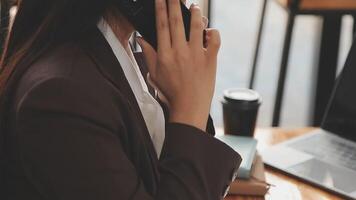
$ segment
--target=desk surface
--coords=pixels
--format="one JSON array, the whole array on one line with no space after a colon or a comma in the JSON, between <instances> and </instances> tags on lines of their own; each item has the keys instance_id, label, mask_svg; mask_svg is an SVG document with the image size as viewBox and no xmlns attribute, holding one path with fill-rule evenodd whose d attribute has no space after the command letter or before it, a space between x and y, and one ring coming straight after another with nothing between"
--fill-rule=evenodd
<instances>
[{"instance_id":1,"label":"desk surface","mask_svg":"<svg viewBox=\"0 0 356 200\"><path fill-rule=\"evenodd\" d=\"M342 198L312 186L304 182L300 181L296 179L283 174L279 171L267 168L266 173L267 182L275 186L271 188L271 189L268 195L267 194L265 200L342 200ZM260 129L256 131L256 137L259 142L258 149L262 149L268 146L279 143L288 139L301 135L306 134L314 129L312 128L306 128L290 130L280 129L276 129L273 128L269 129ZM262 200L263 198L244 197L236 196L229 196L224 200Z\"/></svg>"}]
</instances>

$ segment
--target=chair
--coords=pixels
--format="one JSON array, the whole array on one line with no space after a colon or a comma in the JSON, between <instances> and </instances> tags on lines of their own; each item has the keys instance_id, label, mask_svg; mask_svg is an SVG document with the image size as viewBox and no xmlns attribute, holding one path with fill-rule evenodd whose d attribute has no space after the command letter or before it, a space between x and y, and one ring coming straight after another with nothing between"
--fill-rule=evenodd
<instances>
[{"instance_id":1,"label":"chair","mask_svg":"<svg viewBox=\"0 0 356 200\"><path fill-rule=\"evenodd\" d=\"M350 14L356 17L356 0L274 0L288 12L288 18L280 67L279 77L276 95L272 126L279 126L280 122L281 109L282 105L289 57L290 48L296 15L317 15L323 17L324 21L324 30L339 29L335 34L335 38L331 37L327 34L323 36L321 46L319 69L317 88L319 89L323 86L322 90L318 90L316 96L316 102L314 115L314 125L320 125L322 117L327 106L327 101L331 94L336 74L336 68L339 40L340 36L341 18L343 15ZM258 58L259 54L262 35L268 0L264 0L263 3L258 35L257 36L257 41L249 85L252 90L254 88L255 76L257 69ZM323 49L330 48L331 45L335 50L332 55ZM332 64L331 69L323 70L321 68L323 64L329 65ZM335 27L330 27L333 23ZM329 71L327 75L325 71ZM325 78L326 75L330 78Z\"/></svg>"}]
</instances>

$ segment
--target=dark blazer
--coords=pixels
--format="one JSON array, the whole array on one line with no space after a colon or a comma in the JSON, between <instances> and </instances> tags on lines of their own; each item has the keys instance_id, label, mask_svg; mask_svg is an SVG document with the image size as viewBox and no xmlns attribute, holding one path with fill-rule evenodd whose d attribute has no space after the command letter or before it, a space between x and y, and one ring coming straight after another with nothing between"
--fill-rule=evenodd
<instances>
[{"instance_id":1,"label":"dark blazer","mask_svg":"<svg viewBox=\"0 0 356 200\"><path fill-rule=\"evenodd\" d=\"M120 66L108 44L98 29L94 29L79 41L67 43L47 52L31 66L21 78L12 99L9 128L6 134L6 165L5 169L7 188L7 199L16 200L46 199L51 200L162 200L216 200L221 199L234 174L241 161L240 156L230 148L203 131L187 125L175 123L166 123L166 138L160 159L158 159L136 100Z\"/></svg>"}]
</instances>

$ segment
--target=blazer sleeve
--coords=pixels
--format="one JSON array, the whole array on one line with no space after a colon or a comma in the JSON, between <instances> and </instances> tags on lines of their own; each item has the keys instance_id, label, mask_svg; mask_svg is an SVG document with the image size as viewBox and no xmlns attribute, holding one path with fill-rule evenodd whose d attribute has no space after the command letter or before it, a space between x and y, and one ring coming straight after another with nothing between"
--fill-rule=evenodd
<instances>
[{"instance_id":1,"label":"blazer sleeve","mask_svg":"<svg viewBox=\"0 0 356 200\"><path fill-rule=\"evenodd\" d=\"M102 110L104 114L110 105L91 89L74 81L63 78L55 78L41 82L28 91L17 107L17 140L21 162L27 178L38 192L46 199L73 200L167 200L218 200L222 198L226 188L230 184L232 175L242 160L239 155L231 149L208 134L193 127L181 124L168 124L166 130L166 139L159 163L160 179L157 194L151 195L147 192L143 183L135 167L125 153L119 136L121 131L127 131L119 118L114 117L107 113L107 118L95 116L103 114L97 110Z\"/></svg>"}]
</instances>

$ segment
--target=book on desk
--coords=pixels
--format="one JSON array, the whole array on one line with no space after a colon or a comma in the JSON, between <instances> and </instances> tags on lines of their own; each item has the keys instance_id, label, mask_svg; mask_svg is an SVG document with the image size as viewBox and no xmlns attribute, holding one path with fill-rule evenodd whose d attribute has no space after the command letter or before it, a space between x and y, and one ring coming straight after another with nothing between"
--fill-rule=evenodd
<instances>
[{"instance_id":1,"label":"book on desk","mask_svg":"<svg viewBox=\"0 0 356 200\"><path fill-rule=\"evenodd\" d=\"M263 196L268 192L269 186L265 180L264 170L264 166L261 157L257 153L257 142L254 138L248 137L237 136L227 135L220 135L216 137L223 142L228 145L241 155L242 159L243 159L240 167L238 171L238 178L231 184L230 189L230 194L242 195L246 195Z\"/></svg>"}]
</instances>

